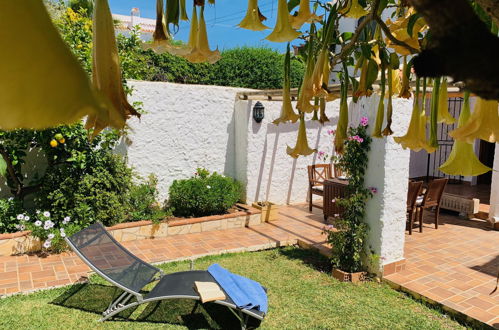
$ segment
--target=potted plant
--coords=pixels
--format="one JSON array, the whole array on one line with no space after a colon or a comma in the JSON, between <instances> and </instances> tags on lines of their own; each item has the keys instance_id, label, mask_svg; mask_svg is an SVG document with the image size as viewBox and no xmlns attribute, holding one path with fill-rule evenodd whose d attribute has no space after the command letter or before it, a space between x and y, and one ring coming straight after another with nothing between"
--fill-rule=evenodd
<instances>
[{"instance_id":1,"label":"potted plant","mask_svg":"<svg viewBox=\"0 0 499 330\"><path fill-rule=\"evenodd\" d=\"M253 202L252 206L257 209L261 211L261 222L267 222L277 220L278 218L279 211L280 205L267 201L261 201L257 202Z\"/></svg>"},{"instance_id":2,"label":"potted plant","mask_svg":"<svg viewBox=\"0 0 499 330\"><path fill-rule=\"evenodd\" d=\"M368 227L364 220L366 202L371 197L374 190L364 187L364 174L367 167L371 139L366 130L367 126L367 119L365 116L358 127L349 129L349 136L345 142L344 152L338 160L338 166L349 175L346 197L336 200L344 210L341 216L335 219L333 227L327 227L324 231L332 248L333 276L341 281L358 282L364 279L366 275L366 267L363 262L369 254L365 244L368 232Z\"/></svg>"}]
</instances>

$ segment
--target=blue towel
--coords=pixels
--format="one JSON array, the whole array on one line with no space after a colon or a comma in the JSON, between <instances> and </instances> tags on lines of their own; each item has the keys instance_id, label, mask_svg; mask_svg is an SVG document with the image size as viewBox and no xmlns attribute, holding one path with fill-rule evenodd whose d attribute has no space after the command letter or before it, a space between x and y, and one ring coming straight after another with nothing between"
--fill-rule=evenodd
<instances>
[{"instance_id":1,"label":"blue towel","mask_svg":"<svg viewBox=\"0 0 499 330\"><path fill-rule=\"evenodd\" d=\"M257 282L242 276L230 272L217 264L213 264L208 267L208 271L233 301L237 307L245 309L256 309L267 314L268 305L267 296L265 291L261 285Z\"/></svg>"}]
</instances>

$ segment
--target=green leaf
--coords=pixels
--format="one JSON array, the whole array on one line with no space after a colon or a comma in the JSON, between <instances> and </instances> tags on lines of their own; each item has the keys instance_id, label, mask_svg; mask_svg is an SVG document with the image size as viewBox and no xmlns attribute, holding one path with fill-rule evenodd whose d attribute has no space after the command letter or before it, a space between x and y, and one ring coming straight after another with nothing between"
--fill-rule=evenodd
<instances>
[{"instance_id":1,"label":"green leaf","mask_svg":"<svg viewBox=\"0 0 499 330\"><path fill-rule=\"evenodd\" d=\"M288 3L288 11L290 12L296 7L299 5L300 0L290 0Z\"/></svg>"},{"instance_id":2,"label":"green leaf","mask_svg":"<svg viewBox=\"0 0 499 330\"><path fill-rule=\"evenodd\" d=\"M395 70L398 69L399 69L400 63L400 61L398 55L395 53L391 53L390 56L390 62L391 68Z\"/></svg>"},{"instance_id":3,"label":"green leaf","mask_svg":"<svg viewBox=\"0 0 499 330\"><path fill-rule=\"evenodd\" d=\"M408 22L407 29L408 34L412 37L413 33L413 29L415 24L417 21L421 16L419 13L414 13L416 14L411 15Z\"/></svg>"},{"instance_id":4,"label":"green leaf","mask_svg":"<svg viewBox=\"0 0 499 330\"><path fill-rule=\"evenodd\" d=\"M2 158L4 157L0 157L0 176L6 176L7 170L7 165L4 159Z\"/></svg>"},{"instance_id":5,"label":"green leaf","mask_svg":"<svg viewBox=\"0 0 499 330\"><path fill-rule=\"evenodd\" d=\"M371 86L376 80L378 75L378 66L376 62L372 59L370 59L368 65L366 82L367 86Z\"/></svg>"}]
</instances>

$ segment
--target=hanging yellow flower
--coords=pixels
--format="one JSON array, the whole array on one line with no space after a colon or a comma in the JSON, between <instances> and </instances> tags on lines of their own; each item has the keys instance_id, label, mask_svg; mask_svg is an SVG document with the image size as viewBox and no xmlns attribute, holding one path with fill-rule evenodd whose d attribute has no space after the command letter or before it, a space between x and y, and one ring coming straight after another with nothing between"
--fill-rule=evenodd
<instances>
[{"instance_id":1,"label":"hanging yellow flower","mask_svg":"<svg viewBox=\"0 0 499 330\"><path fill-rule=\"evenodd\" d=\"M290 23L291 17L289 13L286 0L278 0L278 7L277 20L276 24L272 33L268 35L265 39L266 39L272 42L289 42L297 38L301 33L293 29Z\"/></svg>"},{"instance_id":2,"label":"hanging yellow flower","mask_svg":"<svg viewBox=\"0 0 499 330\"><path fill-rule=\"evenodd\" d=\"M412 94L411 95L409 80L409 71L407 67L407 59L405 55L403 58L403 67L401 73L402 77L401 78L402 83L401 84L400 91L398 96L402 98L410 98Z\"/></svg>"},{"instance_id":3,"label":"hanging yellow flower","mask_svg":"<svg viewBox=\"0 0 499 330\"><path fill-rule=\"evenodd\" d=\"M218 61L221 57L219 50L211 51L208 43L208 39L205 20L204 17L204 6L201 6L200 11L200 15L197 32L196 43L190 53L184 56L187 60L193 63L200 63L207 62L212 64ZM194 16L193 18L193 25L194 23Z\"/></svg>"},{"instance_id":4,"label":"hanging yellow flower","mask_svg":"<svg viewBox=\"0 0 499 330\"><path fill-rule=\"evenodd\" d=\"M314 67L311 80L313 92L313 96L327 96L328 92L323 88L326 61L329 62L329 49L325 48L321 50ZM329 78L329 72L328 75Z\"/></svg>"},{"instance_id":5,"label":"hanging yellow flower","mask_svg":"<svg viewBox=\"0 0 499 330\"><path fill-rule=\"evenodd\" d=\"M189 20L187 15L186 8L186 0L180 0L180 19L184 21L188 21Z\"/></svg>"},{"instance_id":6,"label":"hanging yellow flower","mask_svg":"<svg viewBox=\"0 0 499 330\"><path fill-rule=\"evenodd\" d=\"M4 48L0 53L0 89L1 93L0 118L0 129L9 130L22 128L27 129L43 129L63 124L73 123L88 115L105 114L106 110L101 107L87 76L53 25L42 1L3 1L0 5L1 15L0 24L1 38Z\"/></svg>"},{"instance_id":7,"label":"hanging yellow flower","mask_svg":"<svg viewBox=\"0 0 499 330\"><path fill-rule=\"evenodd\" d=\"M355 98L359 98L363 96L369 96L372 94L372 90L367 89L367 82L366 84L367 76L368 62L369 61L362 57L361 62L362 60L361 71L359 81L359 83L356 90L353 95Z\"/></svg>"},{"instance_id":8,"label":"hanging yellow flower","mask_svg":"<svg viewBox=\"0 0 499 330\"><path fill-rule=\"evenodd\" d=\"M289 121L293 123L297 121L299 117L294 111L292 107L290 89L290 56L291 58L290 51L290 47L289 42L287 46L287 51L285 57L284 74L283 99L282 104L281 113L279 118L272 122L277 125L280 123L288 122Z\"/></svg>"},{"instance_id":9,"label":"hanging yellow flower","mask_svg":"<svg viewBox=\"0 0 499 330\"><path fill-rule=\"evenodd\" d=\"M386 24L395 38L405 43L415 49L420 50L418 38L418 33L424 31L427 27L426 23L422 17L418 18L414 24L411 35L409 35L407 27L411 17L415 12L413 8L410 8L404 16L393 22L389 18L386 22ZM402 46L394 44L389 38L385 38L386 46L392 48L397 53L401 55L410 55L411 53L408 49Z\"/></svg>"},{"instance_id":10,"label":"hanging yellow flower","mask_svg":"<svg viewBox=\"0 0 499 330\"><path fill-rule=\"evenodd\" d=\"M348 81L342 83L341 90L341 96L339 116L336 132L334 143L335 145L335 150L337 154L342 154L344 150L344 142L347 138L348 120L348 106L347 102L348 90Z\"/></svg>"},{"instance_id":11,"label":"hanging yellow flower","mask_svg":"<svg viewBox=\"0 0 499 330\"><path fill-rule=\"evenodd\" d=\"M387 123L385 128L382 133L384 136L388 136L393 134L393 132L391 128L392 121L393 107L392 103L393 87L392 81L393 70L389 67L387 71L388 89L388 95L387 116Z\"/></svg>"},{"instance_id":12,"label":"hanging yellow flower","mask_svg":"<svg viewBox=\"0 0 499 330\"><path fill-rule=\"evenodd\" d=\"M493 169L486 166L479 161L473 149L473 144L466 142L455 140L453 147L449 156L445 163L438 169L447 174L452 175L475 176L483 174ZM469 92L466 92L464 98L464 104L458 122L458 128L465 126L469 120L470 116L469 96Z\"/></svg>"},{"instance_id":13,"label":"hanging yellow flower","mask_svg":"<svg viewBox=\"0 0 499 330\"><path fill-rule=\"evenodd\" d=\"M399 137L394 137L394 141L399 144L405 149L408 148L416 152L425 149L429 153L434 152L436 149L429 144L426 138L426 125L427 119L424 110L422 110L420 106L419 95L419 79L417 85L417 89L412 112L411 119L406 135Z\"/></svg>"},{"instance_id":14,"label":"hanging yellow flower","mask_svg":"<svg viewBox=\"0 0 499 330\"><path fill-rule=\"evenodd\" d=\"M493 143L499 142L499 125L498 104L498 100L485 100L478 97L471 117L467 124L452 131L448 134L456 140L464 141L470 143L475 139L479 139Z\"/></svg>"},{"instance_id":15,"label":"hanging yellow flower","mask_svg":"<svg viewBox=\"0 0 499 330\"><path fill-rule=\"evenodd\" d=\"M312 24L311 29L312 33L308 45L306 69L304 73L304 77L301 84L298 97L296 108L302 112L309 113L313 112L314 110L318 109L318 105L312 104L312 100L314 96L313 74L314 72L314 45L315 41L313 35L315 28L314 24Z\"/></svg>"},{"instance_id":16,"label":"hanging yellow flower","mask_svg":"<svg viewBox=\"0 0 499 330\"><path fill-rule=\"evenodd\" d=\"M296 29L300 29L303 24L306 23L310 23L314 22L319 21L321 20L322 16L318 16L311 12L310 9L310 0L300 0L299 8L297 16L291 16L291 18L292 28Z\"/></svg>"},{"instance_id":17,"label":"hanging yellow flower","mask_svg":"<svg viewBox=\"0 0 499 330\"><path fill-rule=\"evenodd\" d=\"M386 84L385 69L384 65L382 65L381 74L381 93L377 111L376 119L372 134L373 137L381 138L382 136L382 126L384 118L384 110L385 112L384 101Z\"/></svg>"},{"instance_id":18,"label":"hanging yellow flower","mask_svg":"<svg viewBox=\"0 0 499 330\"><path fill-rule=\"evenodd\" d=\"M163 0L156 0L156 10L157 12L155 29L153 33L153 41L146 43L142 43L142 48L145 50L150 49L159 54L163 53L169 50L172 46L170 42L170 38L167 32L164 20L163 9L164 9Z\"/></svg>"},{"instance_id":19,"label":"hanging yellow flower","mask_svg":"<svg viewBox=\"0 0 499 330\"><path fill-rule=\"evenodd\" d=\"M300 120L298 134L297 138L297 142L294 148L287 147L287 154L294 158L298 158L300 155L307 156L317 151L309 147L307 139L305 123L304 114L300 112Z\"/></svg>"},{"instance_id":20,"label":"hanging yellow flower","mask_svg":"<svg viewBox=\"0 0 499 330\"><path fill-rule=\"evenodd\" d=\"M437 122L440 123L444 123L449 125L455 123L455 118L449 113L448 108L448 101L447 80L448 79L444 78L440 86L438 97L438 104L439 102L438 109Z\"/></svg>"},{"instance_id":21,"label":"hanging yellow flower","mask_svg":"<svg viewBox=\"0 0 499 330\"><path fill-rule=\"evenodd\" d=\"M139 117L140 115L128 102L123 87L117 46L115 37L114 24L109 6L107 0L96 0L94 5L93 36L92 71L92 76L94 87L104 95L109 103L107 115L101 114L89 115L87 120L86 127L94 129L93 134L94 136L99 133L102 129L109 125L119 129L124 127L126 119L133 115Z\"/></svg>"},{"instance_id":22,"label":"hanging yellow flower","mask_svg":"<svg viewBox=\"0 0 499 330\"><path fill-rule=\"evenodd\" d=\"M348 0L348 1L345 7L339 11L340 13L345 15L347 17L358 19L363 16L368 15L369 11L363 8L358 2L358 0Z\"/></svg>"},{"instance_id":23,"label":"hanging yellow flower","mask_svg":"<svg viewBox=\"0 0 499 330\"><path fill-rule=\"evenodd\" d=\"M402 86L401 79L400 70L396 69L398 70L392 70L391 77L392 77L391 82L392 91L393 95L399 94L401 90Z\"/></svg>"},{"instance_id":24,"label":"hanging yellow flower","mask_svg":"<svg viewBox=\"0 0 499 330\"><path fill-rule=\"evenodd\" d=\"M258 0L248 0L248 6L247 10L246 15L243 19L238 26L245 29L256 31L260 31L270 28L265 25L261 22L266 19L263 15L262 16L258 7Z\"/></svg>"},{"instance_id":25,"label":"hanging yellow flower","mask_svg":"<svg viewBox=\"0 0 499 330\"><path fill-rule=\"evenodd\" d=\"M319 110L320 108L319 115L319 121L322 125L323 124L330 121L326 114L325 109L326 111L326 98L322 97L319 101Z\"/></svg>"}]
</instances>

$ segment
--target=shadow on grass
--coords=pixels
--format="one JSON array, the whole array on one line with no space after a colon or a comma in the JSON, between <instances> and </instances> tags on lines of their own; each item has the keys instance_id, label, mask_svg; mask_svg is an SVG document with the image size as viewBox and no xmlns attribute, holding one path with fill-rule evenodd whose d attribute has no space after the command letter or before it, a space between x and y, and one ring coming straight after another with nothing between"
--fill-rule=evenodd
<instances>
[{"instance_id":1,"label":"shadow on grass","mask_svg":"<svg viewBox=\"0 0 499 330\"><path fill-rule=\"evenodd\" d=\"M196 301L188 299L176 299L148 303L145 307L136 307L128 309L117 315L111 320L116 321L138 323L142 322L157 323L165 323L178 325L182 325L190 329L235 329L240 328L240 322L228 308L217 304L211 303L201 304L194 310ZM86 284L74 284L70 289L52 301L51 304L97 314L95 318L100 318L104 310L106 310L111 301L118 297L123 291L114 287L98 284ZM257 328L259 324L255 319L255 323L250 323L250 328ZM132 319L131 317L135 311L140 314Z\"/></svg>"},{"instance_id":2,"label":"shadow on grass","mask_svg":"<svg viewBox=\"0 0 499 330\"><path fill-rule=\"evenodd\" d=\"M321 254L315 251L311 250L296 248L289 249L288 247L283 249L276 249L278 253L290 259L297 259L302 261L306 265L318 271L322 272L331 273L332 269L330 260Z\"/></svg>"}]
</instances>

